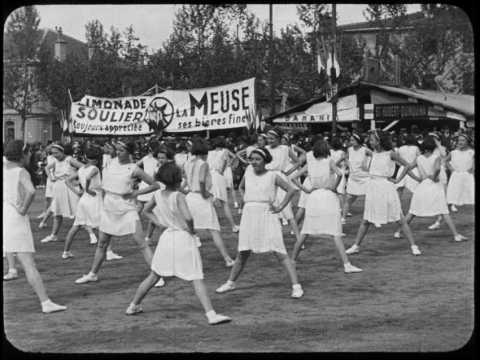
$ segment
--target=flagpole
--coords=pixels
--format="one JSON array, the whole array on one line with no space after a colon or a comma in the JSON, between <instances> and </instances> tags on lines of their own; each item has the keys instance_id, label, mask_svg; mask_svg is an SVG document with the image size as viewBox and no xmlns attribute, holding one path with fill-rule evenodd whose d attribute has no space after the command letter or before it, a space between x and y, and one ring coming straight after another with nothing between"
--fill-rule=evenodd
<instances>
[{"instance_id":1,"label":"flagpole","mask_svg":"<svg viewBox=\"0 0 480 360\"><path fill-rule=\"evenodd\" d=\"M332 5L332 29L333 37L332 41L331 58L332 56L330 73L331 85L332 93L337 82L337 76L335 68L335 58L336 36L337 31L336 26L336 5L334 2ZM332 105L332 138L336 135L337 109L337 93L333 94L333 96L331 101Z\"/></svg>"}]
</instances>

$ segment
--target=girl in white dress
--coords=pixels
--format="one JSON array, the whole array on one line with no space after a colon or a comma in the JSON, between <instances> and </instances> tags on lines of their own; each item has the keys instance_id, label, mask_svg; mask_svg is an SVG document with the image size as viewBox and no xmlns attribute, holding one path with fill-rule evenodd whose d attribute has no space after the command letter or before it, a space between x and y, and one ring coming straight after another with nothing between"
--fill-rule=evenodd
<instances>
[{"instance_id":1,"label":"girl in white dress","mask_svg":"<svg viewBox=\"0 0 480 360\"><path fill-rule=\"evenodd\" d=\"M402 212L399 196L396 190L395 184L403 178L412 167L392 149L390 135L386 132L375 131L369 135L370 146L373 150L369 171L370 178L366 186L365 202L363 219L360 226L354 244L345 252L349 255L359 252L359 246L366 234L371 223L377 227L392 222L399 222L410 244L411 250L414 255L420 255L421 253L413 238L411 231ZM399 178L395 179L392 178L395 168L395 162L405 167Z\"/></svg>"},{"instance_id":2,"label":"girl in white dress","mask_svg":"<svg viewBox=\"0 0 480 360\"><path fill-rule=\"evenodd\" d=\"M212 144L214 149L208 152L207 161L209 168L212 181L212 186L211 191L214 198L214 204L217 203L222 207L234 233L238 232L239 228L235 223L228 203L227 180L224 175L228 160L228 151L225 147L225 142L224 138L219 136L213 139Z\"/></svg>"},{"instance_id":3,"label":"girl in white dress","mask_svg":"<svg viewBox=\"0 0 480 360\"><path fill-rule=\"evenodd\" d=\"M448 155L445 162L451 171L451 175L447 187L447 203L451 205L452 211L457 211L456 206L467 205L473 205L475 198L474 163L474 150L469 145L469 140L466 134L460 134L458 137L457 148Z\"/></svg>"},{"instance_id":4,"label":"girl in white dress","mask_svg":"<svg viewBox=\"0 0 480 360\"><path fill-rule=\"evenodd\" d=\"M457 232L456 228L449 214L445 193L442 185L439 181L438 177L440 170L441 158L433 154L436 146L433 136L426 136L422 143L423 153L414 161L414 165L418 168L419 177L421 181L414 191L410 205L410 209L405 219L409 224L415 216L425 217L434 216L442 216L452 232L455 241L462 241L467 239ZM400 228L394 234L394 238L400 238Z\"/></svg>"},{"instance_id":5,"label":"girl in white dress","mask_svg":"<svg viewBox=\"0 0 480 360\"><path fill-rule=\"evenodd\" d=\"M368 178L368 163L371 155L371 151L363 145L363 139L357 134L354 132L350 138L350 146L347 151L346 160L346 164L349 170L349 174L346 186L346 198L342 212L342 223L346 223L346 217L351 216L350 209L356 199L360 196L365 195L365 189Z\"/></svg>"},{"instance_id":6,"label":"girl in white dress","mask_svg":"<svg viewBox=\"0 0 480 360\"><path fill-rule=\"evenodd\" d=\"M82 189L82 194L77 206L75 218L73 225L67 235L62 256L63 259L73 258L73 254L70 250L73 239L82 226L89 232L90 244L97 244L97 239L92 229L99 227L100 211L102 206L101 185L101 179L100 172L97 166L100 155L98 151L94 148L90 148L86 150L87 164L78 170L76 174L67 179L68 184L74 177L78 178Z\"/></svg>"},{"instance_id":7,"label":"girl in white dress","mask_svg":"<svg viewBox=\"0 0 480 360\"><path fill-rule=\"evenodd\" d=\"M227 164L225 169L224 174L226 180L226 184L227 192L231 194L233 202L233 207L238 210L239 207L238 200L234 186L233 175L233 168L236 168L238 165L238 160L234 152L230 149L226 148L227 154Z\"/></svg>"},{"instance_id":8,"label":"girl in white dress","mask_svg":"<svg viewBox=\"0 0 480 360\"><path fill-rule=\"evenodd\" d=\"M57 236L63 221L64 217L74 219L79 198L78 194L71 188L67 186L66 179L76 172L78 168L80 168L85 165L71 156L71 145L62 146L54 143L51 147L52 154L55 159L54 163L48 166L47 169L52 171L49 174L50 178L53 183L53 196L51 206L51 210L54 216L54 220L51 234L41 240L41 244L54 241L59 241Z\"/></svg>"},{"instance_id":9,"label":"girl in white dress","mask_svg":"<svg viewBox=\"0 0 480 360\"><path fill-rule=\"evenodd\" d=\"M398 154L410 164L414 163L416 159L420 154L420 152L415 136L412 134L408 134L405 140L405 144L398 148ZM412 194L418 184L418 183L415 179L408 175L396 184L398 189L400 198L402 197L403 191L406 187ZM403 171L403 167L400 167L397 174L398 179ZM411 171L417 176L419 176L418 170L416 168Z\"/></svg>"},{"instance_id":10,"label":"girl in white dress","mask_svg":"<svg viewBox=\"0 0 480 360\"><path fill-rule=\"evenodd\" d=\"M296 261L303 243L308 235L325 235L333 237L335 244L343 262L345 272L350 273L363 271L350 263L346 254L342 238L341 211L337 190L342 177L342 173L338 167L334 158L330 156L330 149L328 144L325 140L320 140L315 143L313 150L314 159L307 160L307 164L303 167L293 180L304 192L309 193L305 208L305 220L301 232L301 239L295 243L292 255L292 261ZM297 178L308 172L311 186L307 188L301 185Z\"/></svg>"},{"instance_id":11,"label":"girl in white dress","mask_svg":"<svg viewBox=\"0 0 480 360\"><path fill-rule=\"evenodd\" d=\"M177 191L182 181L182 170L173 163L166 163L160 168L155 176L157 181L166 185L165 189L156 191L145 207L145 214L157 227L165 229L159 239L151 264L151 272L138 288L133 300L125 311L127 315L137 314L143 311L140 304L150 289L157 283L161 276L168 277L174 276L187 281L192 281L195 292L203 307L209 323L213 325L232 321L229 317L218 314L214 311L203 280L202 260L198 248L200 244L194 232L193 220L187 205L184 194Z\"/></svg>"},{"instance_id":12,"label":"girl in white dress","mask_svg":"<svg viewBox=\"0 0 480 360\"><path fill-rule=\"evenodd\" d=\"M144 235L141 221L137 211L135 198L141 191L134 191L132 187L135 180L139 179L144 181L151 186L154 180L131 161L131 157L136 149L134 143L126 143L122 141L116 141L116 150L118 161L112 164L104 170L102 182L103 200L103 205L100 212L99 237L93 263L89 273L76 280L75 283L80 284L98 281L97 274L105 258L107 249L112 236L119 236L132 235L139 248L143 255L146 262L150 266L153 254L150 248L144 239ZM156 285L163 286L163 280Z\"/></svg>"},{"instance_id":13,"label":"girl in white dress","mask_svg":"<svg viewBox=\"0 0 480 360\"><path fill-rule=\"evenodd\" d=\"M266 147L267 143L267 135L262 133L259 133L256 138L250 138L250 144L245 148L241 150L236 153L237 158L243 163L246 165L250 164L249 163L249 158L251 153L255 148L260 147Z\"/></svg>"},{"instance_id":14,"label":"girl in white dress","mask_svg":"<svg viewBox=\"0 0 480 360\"><path fill-rule=\"evenodd\" d=\"M265 165L273 160L267 148L256 148L250 155L251 166L247 167L245 174L241 181L240 188L244 193L244 204L239 233L238 254L231 272L228 281L217 289L216 293L224 293L235 289L235 282L242 271L251 252L260 253L273 252L288 273L292 284L292 298L300 298L303 294L303 289L298 282L296 270L287 254L284 243L281 226L277 215L290 201L295 191L291 185L275 172L267 170ZM276 191L281 187L286 193L281 203L276 206Z\"/></svg>"},{"instance_id":15,"label":"girl in white dress","mask_svg":"<svg viewBox=\"0 0 480 360\"><path fill-rule=\"evenodd\" d=\"M298 160L307 153L306 152L306 151L298 146L292 143L290 136L287 134L283 134L281 140L281 144L290 147L292 151L296 154ZM290 158L289 159L289 164L287 168L286 172L289 173L288 177L287 177L289 181L295 188L295 189L300 190L292 181L293 178L296 174L297 168L294 169L295 164L292 162Z\"/></svg>"},{"instance_id":16,"label":"girl in white dress","mask_svg":"<svg viewBox=\"0 0 480 360\"><path fill-rule=\"evenodd\" d=\"M51 180L47 171L46 167L50 165L54 162L54 158L51 154L49 145L46 149L47 156L46 159L46 163L45 167L43 171L45 172L46 176L45 197L46 203L45 211L37 217L42 220L38 228L42 228L46 227L46 222L48 218L51 214L50 207L52 199L52 190L53 184Z\"/></svg>"},{"instance_id":17,"label":"girl in white dress","mask_svg":"<svg viewBox=\"0 0 480 360\"><path fill-rule=\"evenodd\" d=\"M331 141L331 145L330 154L336 165L340 170L342 175L337 189L336 190L339 195L340 205L343 209L344 204L346 181L346 168L345 164L346 154L342 147L344 147L339 137L333 137Z\"/></svg>"},{"instance_id":18,"label":"girl in white dress","mask_svg":"<svg viewBox=\"0 0 480 360\"><path fill-rule=\"evenodd\" d=\"M267 132L267 138L268 144L266 148L272 156L272 161L266 165L267 170L273 171L283 179L283 180L288 182L288 177L287 168L289 165L289 160L292 160L293 164L297 165L298 159L291 149L291 148L280 144L281 132L277 129L273 128ZM294 233L297 241L300 237L299 230L293 214L292 208L289 202L286 206L279 215L279 216L283 224L290 223L291 229ZM280 204L285 196L285 192L281 189L278 189L276 196L276 205ZM295 166L290 171L294 171Z\"/></svg>"},{"instance_id":19,"label":"girl in white dress","mask_svg":"<svg viewBox=\"0 0 480 360\"><path fill-rule=\"evenodd\" d=\"M25 166L29 164L31 155L29 146L19 140L15 140L8 143L4 149L4 153L7 159L3 167L3 252L7 254L15 254L24 269L27 280L34 290L39 299L41 304L42 312L49 313L66 310L66 307L55 303L50 300L47 294L41 277L36 267L33 256L35 251L34 246L33 237L27 212L34 198L35 190Z\"/></svg>"},{"instance_id":20,"label":"girl in white dress","mask_svg":"<svg viewBox=\"0 0 480 360\"><path fill-rule=\"evenodd\" d=\"M189 154L188 154L186 145L184 141L181 141L178 145L176 149L177 152L174 156L174 160L176 164L179 168L183 170L184 168L185 163L189 160Z\"/></svg>"},{"instance_id":21,"label":"girl in white dress","mask_svg":"<svg viewBox=\"0 0 480 360\"><path fill-rule=\"evenodd\" d=\"M192 146L192 152L193 158L185 164L185 181L190 192L186 195L186 200L193 218L195 229L201 229L209 231L213 239L215 244L225 261L227 267L233 266L234 261L229 255L220 233L220 226L213 202L212 185L212 179L209 167L206 161L208 153L208 146L205 140L201 139L196 139Z\"/></svg>"}]
</instances>

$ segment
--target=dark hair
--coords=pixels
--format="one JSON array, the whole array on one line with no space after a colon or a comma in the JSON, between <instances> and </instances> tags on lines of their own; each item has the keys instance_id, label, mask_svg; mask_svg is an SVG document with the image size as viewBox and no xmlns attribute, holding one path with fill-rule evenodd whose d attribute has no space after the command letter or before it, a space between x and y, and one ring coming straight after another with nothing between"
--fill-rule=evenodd
<instances>
[{"instance_id":1,"label":"dark hair","mask_svg":"<svg viewBox=\"0 0 480 360\"><path fill-rule=\"evenodd\" d=\"M162 182L165 186L169 188L176 187L182 182L182 174L181 170L175 163L171 162L167 162L161 166L155 175L155 180Z\"/></svg>"},{"instance_id":2,"label":"dark hair","mask_svg":"<svg viewBox=\"0 0 480 360\"><path fill-rule=\"evenodd\" d=\"M427 135L424 139L421 145L421 148L423 152L429 151L432 152L436 149L436 145L434 137L430 135Z\"/></svg>"},{"instance_id":3,"label":"dark hair","mask_svg":"<svg viewBox=\"0 0 480 360\"><path fill-rule=\"evenodd\" d=\"M405 145L418 146L418 143L416 138L415 135L411 134L408 134L405 138Z\"/></svg>"},{"instance_id":4,"label":"dark hair","mask_svg":"<svg viewBox=\"0 0 480 360\"><path fill-rule=\"evenodd\" d=\"M133 142L121 142L125 144L125 148L128 153L132 155L135 153L136 147L135 143Z\"/></svg>"},{"instance_id":5,"label":"dark hair","mask_svg":"<svg viewBox=\"0 0 480 360\"><path fill-rule=\"evenodd\" d=\"M179 141L181 142L177 143L176 147L176 151L178 152L187 151L186 142L184 141Z\"/></svg>"},{"instance_id":6,"label":"dark hair","mask_svg":"<svg viewBox=\"0 0 480 360\"><path fill-rule=\"evenodd\" d=\"M342 149L343 145L341 139L338 137L336 136L331 139L331 146L334 150L338 150Z\"/></svg>"},{"instance_id":7,"label":"dark hair","mask_svg":"<svg viewBox=\"0 0 480 360\"><path fill-rule=\"evenodd\" d=\"M362 145L364 140L362 136L358 133L353 131L352 136L360 145Z\"/></svg>"},{"instance_id":8,"label":"dark hair","mask_svg":"<svg viewBox=\"0 0 480 360\"><path fill-rule=\"evenodd\" d=\"M331 155L330 154L330 147L327 141L323 140L318 140L314 143L313 148L313 154L315 158L326 158Z\"/></svg>"},{"instance_id":9,"label":"dark hair","mask_svg":"<svg viewBox=\"0 0 480 360\"><path fill-rule=\"evenodd\" d=\"M148 150L146 151L152 151L150 152L155 153L159 147L160 145L160 143L159 142L155 140L151 140L148 145Z\"/></svg>"},{"instance_id":10,"label":"dark hair","mask_svg":"<svg viewBox=\"0 0 480 360\"><path fill-rule=\"evenodd\" d=\"M96 147L90 146L92 147L87 148L85 152L85 155L87 159L93 159L98 161L98 159L100 156L100 152Z\"/></svg>"},{"instance_id":11,"label":"dark hair","mask_svg":"<svg viewBox=\"0 0 480 360\"><path fill-rule=\"evenodd\" d=\"M64 150L64 154L68 156L73 155L73 148L71 144L64 144L60 146L63 146Z\"/></svg>"},{"instance_id":12,"label":"dark hair","mask_svg":"<svg viewBox=\"0 0 480 360\"><path fill-rule=\"evenodd\" d=\"M163 145L159 145L158 147L153 153L153 154L156 158L158 154L161 153L165 154L168 160L173 160L174 158L175 153L174 152L168 145L162 144Z\"/></svg>"},{"instance_id":13,"label":"dark hair","mask_svg":"<svg viewBox=\"0 0 480 360\"><path fill-rule=\"evenodd\" d=\"M192 155L207 155L209 149L208 144L206 140L201 138L197 138L193 140L193 143L191 151Z\"/></svg>"},{"instance_id":14,"label":"dark hair","mask_svg":"<svg viewBox=\"0 0 480 360\"><path fill-rule=\"evenodd\" d=\"M216 147L224 148L226 145L225 138L222 136L218 136L213 139L212 139L211 143L213 148L218 148Z\"/></svg>"},{"instance_id":15,"label":"dark hair","mask_svg":"<svg viewBox=\"0 0 480 360\"><path fill-rule=\"evenodd\" d=\"M264 147L258 147L251 151L250 155L254 153L255 153L261 156L264 160L265 164L267 164L271 162L272 161L272 157L269 151Z\"/></svg>"},{"instance_id":16,"label":"dark hair","mask_svg":"<svg viewBox=\"0 0 480 360\"><path fill-rule=\"evenodd\" d=\"M24 154L26 154L30 151L30 147L29 144L23 144L25 143L21 140L11 140L5 145L4 154L7 159L7 160L16 162L21 160Z\"/></svg>"},{"instance_id":17,"label":"dark hair","mask_svg":"<svg viewBox=\"0 0 480 360\"><path fill-rule=\"evenodd\" d=\"M388 151L392 150L393 148L393 143L392 145L391 137L390 133L389 133L385 131L377 131L379 142L380 145L383 150Z\"/></svg>"}]
</instances>

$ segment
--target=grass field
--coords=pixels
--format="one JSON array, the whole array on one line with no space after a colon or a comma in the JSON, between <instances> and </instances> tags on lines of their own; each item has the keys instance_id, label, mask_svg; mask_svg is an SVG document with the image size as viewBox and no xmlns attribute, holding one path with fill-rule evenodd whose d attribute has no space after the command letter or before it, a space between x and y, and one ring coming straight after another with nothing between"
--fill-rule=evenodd
<instances>
[{"instance_id":1,"label":"grass field","mask_svg":"<svg viewBox=\"0 0 480 360\"><path fill-rule=\"evenodd\" d=\"M214 290L227 279L229 272L211 240L203 233L201 250L206 283L216 311L233 317L232 323L214 327L209 326L190 284L178 279L168 279L165 288L153 288L143 303L144 313L132 317L126 316L124 312L139 284L148 273L148 268L131 238L115 238L114 248L124 259L105 263L99 274L100 282L83 285L74 284L74 280L89 271L95 248L89 244L86 232L80 232L72 248L75 258L62 260L63 240L72 222L66 221L59 235L61 242L41 244L40 240L49 233L51 228L39 230L37 216L44 207L43 191L39 191L30 213L36 248L36 262L51 298L55 301L68 306L67 312L45 315L41 313L39 304L22 271L19 279L4 283L4 325L7 338L14 346L24 351L63 353L122 352L313 352L334 351L451 351L461 347L471 338L474 321L474 212L473 207L463 207L453 217L459 231L470 239L466 242L455 243L445 224L438 230L433 231L425 229L434 219L416 218L412 224L412 230L423 255L418 257L411 255L406 239L393 239L394 224L390 224L379 229L372 228L364 241L361 253L350 257L353 264L364 269L363 273L344 275L332 239L309 239L306 250L298 258L297 270L306 295L300 299L292 299L287 275L274 256L269 254L252 256L237 284L237 290L223 295L216 294ZM346 246L352 245L364 205L361 199L352 208L353 216L344 227ZM237 236L229 232L223 235L231 256L236 253ZM285 243L290 254L295 242L288 229L284 227ZM403 198L403 208L408 209L409 195ZM222 213L221 224L227 225ZM4 273L7 268L4 258Z\"/></svg>"}]
</instances>

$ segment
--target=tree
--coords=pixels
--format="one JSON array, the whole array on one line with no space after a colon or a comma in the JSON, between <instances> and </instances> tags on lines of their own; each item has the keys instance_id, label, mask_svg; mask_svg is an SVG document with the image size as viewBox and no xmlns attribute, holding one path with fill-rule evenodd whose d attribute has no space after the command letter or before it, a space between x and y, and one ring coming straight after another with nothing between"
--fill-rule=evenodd
<instances>
[{"instance_id":1,"label":"tree","mask_svg":"<svg viewBox=\"0 0 480 360\"><path fill-rule=\"evenodd\" d=\"M21 118L21 136L25 139L25 126L28 115L31 114L33 106L40 101L40 94L36 91L35 80L36 71L35 67L38 60L38 49L40 41L40 35L38 29L40 18L36 8L32 6L26 6L16 10L10 15L4 35L4 43L6 43L13 44L8 49L4 48L4 72L3 101L6 107L13 109L18 112Z\"/></svg>"}]
</instances>

